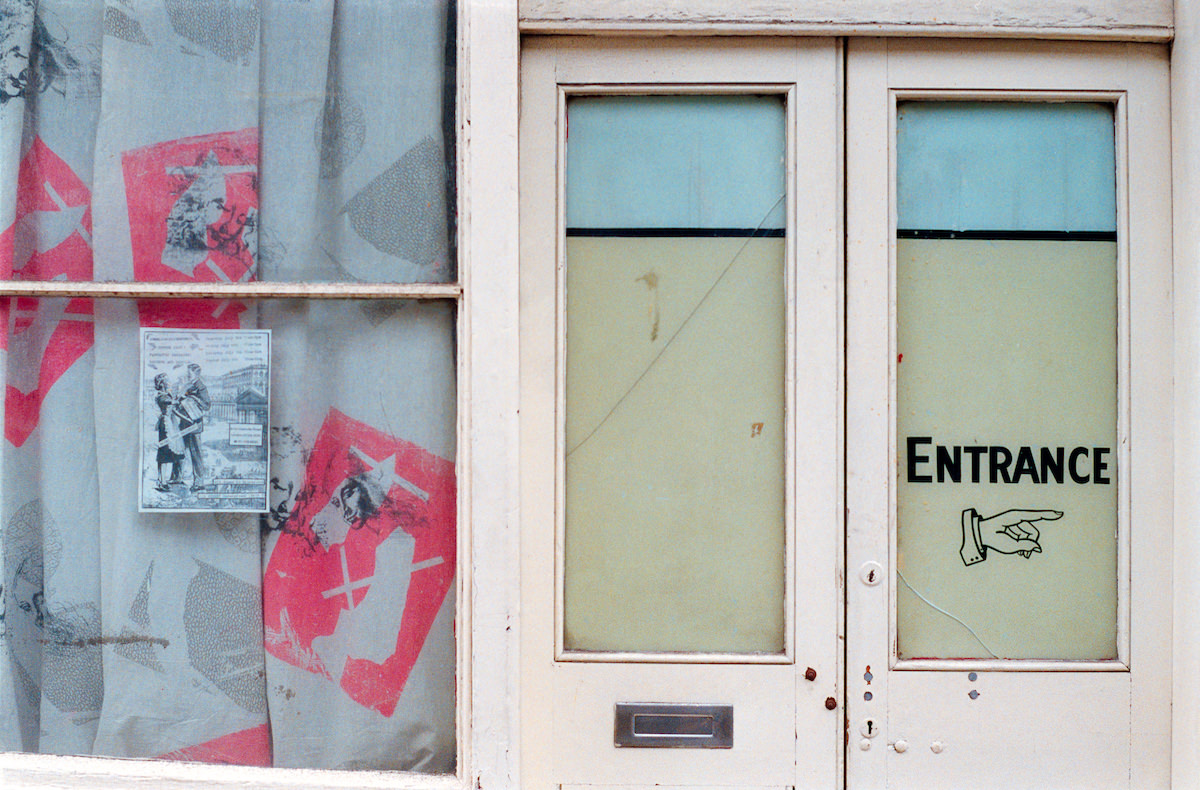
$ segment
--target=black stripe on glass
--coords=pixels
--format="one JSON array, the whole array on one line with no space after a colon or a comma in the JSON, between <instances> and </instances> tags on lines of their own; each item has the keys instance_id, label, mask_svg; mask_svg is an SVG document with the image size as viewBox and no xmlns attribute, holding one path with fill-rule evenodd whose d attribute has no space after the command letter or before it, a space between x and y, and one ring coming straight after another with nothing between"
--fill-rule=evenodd
<instances>
[{"instance_id":1,"label":"black stripe on glass","mask_svg":"<svg viewBox=\"0 0 1200 790\"><path fill-rule=\"evenodd\" d=\"M568 227L565 234L570 237L630 237L653 238L674 238L683 237L716 238L727 237L742 238L775 237L780 238L785 236L785 229L741 228L660 228L656 227L636 228L588 228Z\"/></svg>"},{"instance_id":2,"label":"black stripe on glass","mask_svg":"<svg viewBox=\"0 0 1200 790\"><path fill-rule=\"evenodd\" d=\"M1116 231L1064 231L1042 230L954 230L932 229L897 229L897 239L953 239L1079 241L1117 241Z\"/></svg>"}]
</instances>

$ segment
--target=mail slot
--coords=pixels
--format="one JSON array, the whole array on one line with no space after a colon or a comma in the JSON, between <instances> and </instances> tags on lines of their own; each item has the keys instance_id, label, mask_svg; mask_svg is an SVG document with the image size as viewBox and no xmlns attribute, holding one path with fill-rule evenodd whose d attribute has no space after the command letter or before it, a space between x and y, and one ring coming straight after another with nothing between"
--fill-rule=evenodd
<instances>
[{"instance_id":1,"label":"mail slot","mask_svg":"<svg viewBox=\"0 0 1200 790\"><path fill-rule=\"evenodd\" d=\"M733 744L733 709L731 705L692 704L618 703L615 707L614 744L619 747L682 748L731 748Z\"/></svg>"}]
</instances>

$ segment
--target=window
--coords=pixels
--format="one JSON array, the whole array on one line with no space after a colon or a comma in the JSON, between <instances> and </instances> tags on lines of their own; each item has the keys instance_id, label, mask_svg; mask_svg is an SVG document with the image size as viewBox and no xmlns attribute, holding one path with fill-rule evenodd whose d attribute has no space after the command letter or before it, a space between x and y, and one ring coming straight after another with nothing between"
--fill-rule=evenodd
<instances>
[{"instance_id":1,"label":"window","mask_svg":"<svg viewBox=\"0 0 1200 790\"><path fill-rule=\"evenodd\" d=\"M22 95L5 102L5 142L14 141L12 167L26 161L23 181L61 175L50 152L69 144L33 139L64 105L80 114L127 107L124 128L101 122L96 176L49 183L33 210L71 215L80 227L65 227L70 242L94 245L93 270L69 272L69 282L53 282L46 255L25 269L26 281L10 282L17 329L57 304L62 324L94 326L95 349L84 351L77 398L86 397L106 453L69 451L69 438L57 439L55 461L5 466L12 475L45 471L39 483L70 516L55 519L59 539L85 540L74 524L111 525L91 552L107 565L100 579L115 591L97 608L103 625L54 633L71 648L75 642L107 672L109 696L129 695L123 709L116 703L107 712L116 718L98 753L148 756L162 741L179 740L176 758L245 764L404 769L444 774L443 786L475 770L457 746L470 704L456 701L470 695L469 637L454 637L469 622L454 567L459 556L456 510L471 506L455 491L456 465L487 454L489 439L455 459L470 378L456 375L472 349L456 328L487 324L491 306L475 313L462 302L454 251L454 7L430 2L337 4L259 9L255 5L212 6L216 19L175 4L106 9L99 3L19 7L13 34L37 40L32 57L25 46L25 61L48 57L50 36L74 56L65 75L32 67L21 77L62 80L21 86ZM334 602L342 609L333 619L367 607L372 587L415 565L412 582L390 592L397 599L364 620L359 637L320 660L324 672L311 659L323 627L312 633L308 651L295 650L300 624L290 609L308 594L298 589L277 591L278 617L268 624L267 659L258 616L258 641L248 638L256 613L242 610L271 607L269 593L226 588L269 586L296 574L258 551L259 515L137 515L138 450L144 395L138 367L138 323L210 328L265 326L273 330L273 450L294 453L297 466L271 482L270 543L292 541L300 566L328 541L338 585L318 591L319 602ZM187 447L179 464L184 486L152 472L142 492L194 507L206 494L223 494L224 461L234 452L203 435L246 420L241 388L232 379L250 371L204 369L213 403L201 433L200 459L195 466ZM357 439L386 436L400 441L374 451L351 441L323 461L320 438L351 438L344 429L371 425L355 408L377 410L380 422ZM6 780L35 782L65 763L54 758L7 756ZM50 425L64 438L73 426L69 403L44 403L42 416L23 446L40 443L41 428ZM75 625L65 610L57 613L43 591L43 606L12 607L36 627ZM44 582L47 556L62 587L92 583L40 540ZM68 753L91 753L34 722L35 747ZM17 249L45 252L48 232L21 237L38 218L12 219ZM381 550L412 532L438 535L433 553ZM375 537L375 567L356 567L346 547L352 537ZM42 537L48 508L14 506L16 522ZM282 721L310 718L315 736L296 739L292 758ZM92 464L92 482L74 487L53 478L75 464ZM155 680L198 663L197 685L175 686ZM287 713L305 686L325 699L325 717L317 706ZM224 742L216 730L243 721L254 741ZM103 501L113 518L76 519L88 499ZM155 628L174 605L181 635L160 637ZM136 774L141 768L89 762L72 770ZM295 48L287 63L269 59L308 33L320 46ZM311 424L298 443L277 420L290 416ZM387 498L407 501L389 527L378 521ZM280 679L275 702L264 661L293 676L294 684ZM180 217L178 232L165 239L139 237ZM302 783L305 779L285 772L260 775L262 783ZM216 736L187 746L188 722ZM431 597L417 591L419 574L440 578ZM411 781L403 777L359 774L354 783ZM119 680L122 663L157 674ZM17 376L29 373L10 344L8 363ZM68 152L91 165L87 140ZM48 675L58 657L44 651L40 670ZM37 339L74 350L70 336ZM407 477L396 465L417 446L409 458L415 465ZM358 391L358 408L332 403ZM372 468L404 481L369 479ZM48 715L60 715L53 699L41 706ZM33 128L19 153L22 123ZM6 737L19 728L6 711ZM307 520L311 535L288 531ZM89 708L73 712L86 728ZM197 133L211 126L238 134ZM293 464L277 456L271 471ZM277 400L292 387L291 407ZM415 640L402 635L414 626L422 632ZM60 401L66 389L63 374L57 380ZM253 774L211 771L210 777Z\"/></svg>"}]
</instances>

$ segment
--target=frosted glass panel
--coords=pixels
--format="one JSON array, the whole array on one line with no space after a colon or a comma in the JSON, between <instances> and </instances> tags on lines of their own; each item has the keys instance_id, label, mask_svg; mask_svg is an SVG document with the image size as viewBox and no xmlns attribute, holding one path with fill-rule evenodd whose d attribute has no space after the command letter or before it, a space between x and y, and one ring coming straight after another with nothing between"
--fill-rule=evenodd
<instances>
[{"instance_id":1,"label":"frosted glass panel","mask_svg":"<svg viewBox=\"0 0 1200 790\"><path fill-rule=\"evenodd\" d=\"M1116 659L1118 486L1117 397L1117 257L1111 108L1105 105L904 103L901 107L898 165L901 214L896 263L898 497L897 592L898 650L901 658Z\"/></svg>"},{"instance_id":2,"label":"frosted glass panel","mask_svg":"<svg viewBox=\"0 0 1200 790\"><path fill-rule=\"evenodd\" d=\"M900 229L1116 231L1114 136L1113 112L1109 105L1094 103L906 102L900 104L897 120L898 149L898 225Z\"/></svg>"},{"instance_id":3,"label":"frosted glass panel","mask_svg":"<svg viewBox=\"0 0 1200 790\"><path fill-rule=\"evenodd\" d=\"M570 100L567 154L567 227L572 228L784 228L784 145L783 100L777 95L760 96L630 96L578 97Z\"/></svg>"},{"instance_id":4,"label":"frosted glass panel","mask_svg":"<svg viewBox=\"0 0 1200 790\"><path fill-rule=\"evenodd\" d=\"M648 105L660 101L681 122L642 129L644 146L666 151L677 129L733 128L744 107L742 97L690 98L681 104L676 97L603 97L569 103L568 215L621 223L596 236L569 230L566 249L566 512L564 586L564 644L568 650L645 651L782 652L784 643L785 240L780 232L747 232L742 187L717 179L700 190L713 202L702 216L664 213L680 196L677 183L645 170L635 190L640 197L617 217L585 207L572 214L571 195L605 190L605 174L572 164L608 154L589 151L575 114L580 106L592 124L605 112L618 128L653 114ZM783 184L781 152L756 136L783 137L783 102L773 99L774 122L741 129L749 150L771 159L775 193L763 199L762 162L750 162L759 207L779 201ZM726 165L715 150L701 150L680 167L719 170ZM618 175L632 184L635 172Z\"/></svg>"}]
</instances>

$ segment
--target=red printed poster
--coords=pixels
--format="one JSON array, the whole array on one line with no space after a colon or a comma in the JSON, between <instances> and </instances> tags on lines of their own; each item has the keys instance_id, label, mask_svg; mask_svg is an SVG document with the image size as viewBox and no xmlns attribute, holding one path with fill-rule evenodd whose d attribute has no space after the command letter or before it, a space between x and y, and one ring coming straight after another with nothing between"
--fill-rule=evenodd
<instances>
[{"instance_id":1,"label":"red printed poster","mask_svg":"<svg viewBox=\"0 0 1200 790\"><path fill-rule=\"evenodd\" d=\"M134 275L137 281L244 282L254 280L258 243L258 129L252 128L173 140L123 152L122 161L130 225ZM237 328L243 303L224 301L167 302L146 300L138 303L142 326L190 328Z\"/></svg>"},{"instance_id":2,"label":"red printed poster","mask_svg":"<svg viewBox=\"0 0 1200 790\"><path fill-rule=\"evenodd\" d=\"M331 409L321 427L309 459L302 488L267 564L263 588L266 649L277 658L335 681L357 703L391 716L454 577L456 562L456 513L454 464Z\"/></svg>"},{"instance_id":3,"label":"red printed poster","mask_svg":"<svg viewBox=\"0 0 1200 790\"><path fill-rule=\"evenodd\" d=\"M35 138L19 166L15 222L0 234L0 277L24 280L90 280L93 270L90 193L85 183L39 138ZM0 299L0 346L10 351L9 373L5 396L5 438L15 446L22 446L38 424L42 402L55 383L93 344L93 311L89 299Z\"/></svg>"},{"instance_id":4,"label":"red printed poster","mask_svg":"<svg viewBox=\"0 0 1200 790\"><path fill-rule=\"evenodd\" d=\"M156 759L172 760L221 764L246 765L269 767L272 763L269 725L264 724L256 727L228 734L203 743L159 755Z\"/></svg>"}]
</instances>

